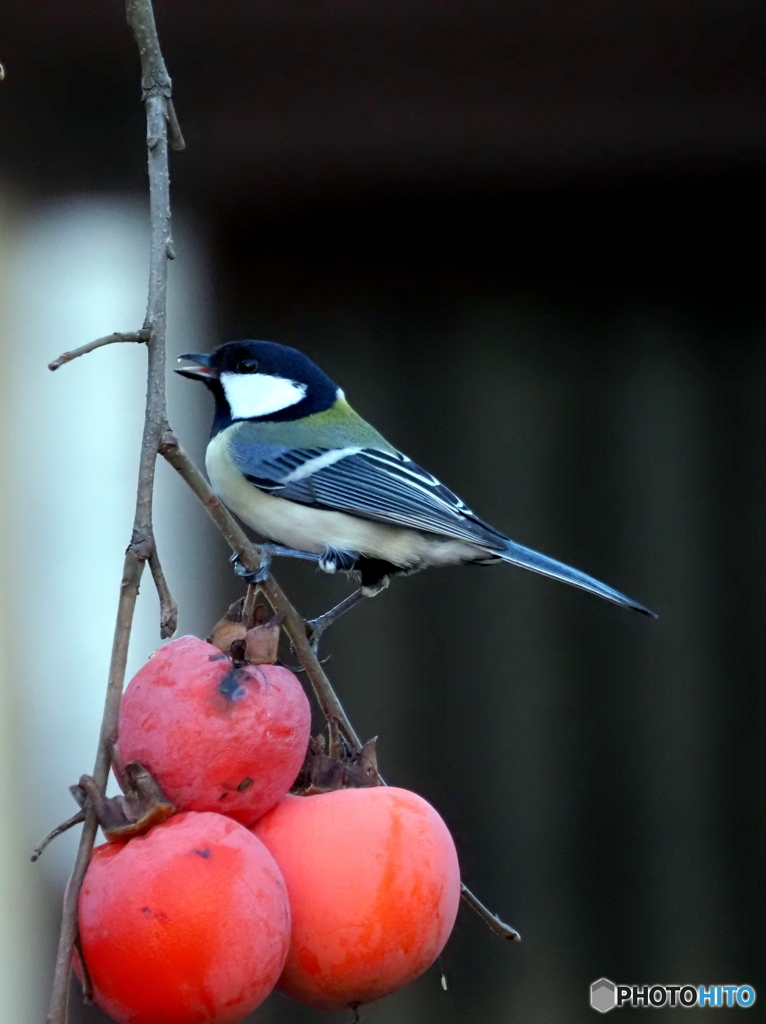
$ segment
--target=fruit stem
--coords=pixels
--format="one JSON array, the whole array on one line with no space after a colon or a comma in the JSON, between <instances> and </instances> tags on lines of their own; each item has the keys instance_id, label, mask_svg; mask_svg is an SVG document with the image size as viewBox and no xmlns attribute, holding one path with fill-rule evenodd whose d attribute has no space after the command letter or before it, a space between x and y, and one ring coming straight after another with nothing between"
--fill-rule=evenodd
<instances>
[{"instance_id":1,"label":"fruit stem","mask_svg":"<svg viewBox=\"0 0 766 1024\"><path fill-rule=\"evenodd\" d=\"M507 941L521 941L521 935L516 929L502 921L499 917L491 912L473 893L465 884L461 882L461 895L463 899L487 925L494 934Z\"/></svg>"}]
</instances>

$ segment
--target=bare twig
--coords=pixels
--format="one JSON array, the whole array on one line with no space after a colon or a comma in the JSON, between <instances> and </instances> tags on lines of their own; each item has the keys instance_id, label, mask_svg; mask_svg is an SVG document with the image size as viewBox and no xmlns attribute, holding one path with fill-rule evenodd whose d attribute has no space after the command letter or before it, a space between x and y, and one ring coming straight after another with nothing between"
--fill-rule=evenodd
<instances>
[{"instance_id":1,"label":"bare twig","mask_svg":"<svg viewBox=\"0 0 766 1024\"><path fill-rule=\"evenodd\" d=\"M145 562L153 556L152 505L156 458L160 439L167 426L165 391L165 341L167 306L167 253L171 245L169 191L168 145L168 106L171 85L159 47L151 0L126 0L127 19L140 51L143 93L146 110L151 232L148 301L143 330L149 333L148 352L147 393L132 539L126 551L99 744L93 774L95 784L101 792L105 791L111 760L108 744L116 729L136 600ZM91 801L86 810L86 818L73 871L66 894L47 1024L66 1024L71 957L77 934L77 909L79 894L97 831L96 815Z\"/></svg>"},{"instance_id":2,"label":"bare twig","mask_svg":"<svg viewBox=\"0 0 766 1024\"><path fill-rule=\"evenodd\" d=\"M164 575L156 548L156 544L153 544L149 559L149 564L160 602L160 631L162 640L172 637L176 631L178 622L178 605L171 593Z\"/></svg>"},{"instance_id":3,"label":"bare twig","mask_svg":"<svg viewBox=\"0 0 766 1024\"><path fill-rule=\"evenodd\" d=\"M54 371L69 362L98 348L117 343L147 343L150 339L151 331L145 328L135 332L118 332L96 339L73 350L64 352L57 358L48 364L48 369Z\"/></svg>"},{"instance_id":4,"label":"bare twig","mask_svg":"<svg viewBox=\"0 0 766 1024\"><path fill-rule=\"evenodd\" d=\"M311 684L323 714L328 722L334 722L355 751L359 751L363 746L313 649L308 639L305 623L272 576L260 585L266 597L276 612L281 612L284 616L284 628L290 640Z\"/></svg>"},{"instance_id":5,"label":"bare twig","mask_svg":"<svg viewBox=\"0 0 766 1024\"><path fill-rule=\"evenodd\" d=\"M461 882L461 895L463 899L487 925L494 934L507 941L521 941L521 936L517 930L504 922L496 915L491 912L473 893L465 884Z\"/></svg>"},{"instance_id":6,"label":"bare twig","mask_svg":"<svg viewBox=\"0 0 766 1024\"><path fill-rule=\"evenodd\" d=\"M247 571L254 572L259 568L260 560L258 549L250 540L243 530L212 490L208 482L180 444L172 431L168 428L161 439L158 451L185 481L207 511L225 541Z\"/></svg>"},{"instance_id":7,"label":"bare twig","mask_svg":"<svg viewBox=\"0 0 766 1024\"><path fill-rule=\"evenodd\" d=\"M50 832L46 836L35 850L30 858L32 862L36 862L49 843L72 827L85 821L85 810L80 810L69 819L59 825Z\"/></svg>"}]
</instances>

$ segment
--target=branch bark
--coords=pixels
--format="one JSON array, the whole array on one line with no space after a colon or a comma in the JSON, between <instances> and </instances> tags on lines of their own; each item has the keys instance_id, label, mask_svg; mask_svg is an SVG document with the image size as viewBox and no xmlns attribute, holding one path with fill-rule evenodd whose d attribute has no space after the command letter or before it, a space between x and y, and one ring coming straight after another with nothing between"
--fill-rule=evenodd
<instances>
[{"instance_id":1,"label":"branch bark","mask_svg":"<svg viewBox=\"0 0 766 1024\"><path fill-rule=\"evenodd\" d=\"M117 343L147 343L150 339L151 331L144 329L138 331L125 333L118 332L96 339L73 350L64 352L57 358L48 364L48 369L54 371L69 362L98 348Z\"/></svg>"},{"instance_id":2,"label":"branch bark","mask_svg":"<svg viewBox=\"0 0 766 1024\"><path fill-rule=\"evenodd\" d=\"M117 726L129 644L137 596L145 563L156 553L151 516L156 459L161 436L167 428L165 392L165 342L167 307L167 258L171 248L168 148L168 123L171 83L159 48L151 0L126 0L127 20L138 45L141 61L143 96L146 109L151 231L148 302L142 333L147 333L148 364L146 404L132 536L125 557L98 750L92 775L99 790L104 793L111 763L109 742ZM66 1024L72 953L77 936L77 909L80 890L98 829L94 808L88 805L75 864L66 894L47 1024Z\"/></svg>"},{"instance_id":3,"label":"branch bark","mask_svg":"<svg viewBox=\"0 0 766 1024\"><path fill-rule=\"evenodd\" d=\"M153 578L160 602L160 633L162 639L167 639L173 636L177 629L178 617L178 606L170 590L163 572L155 545L150 554L149 563Z\"/></svg>"}]
</instances>

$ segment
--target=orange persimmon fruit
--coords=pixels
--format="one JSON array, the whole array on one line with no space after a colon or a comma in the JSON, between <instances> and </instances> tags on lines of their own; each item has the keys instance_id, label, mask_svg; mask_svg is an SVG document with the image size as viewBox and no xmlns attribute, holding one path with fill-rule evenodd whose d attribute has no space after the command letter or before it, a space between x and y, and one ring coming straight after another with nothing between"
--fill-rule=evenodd
<instances>
[{"instance_id":1,"label":"orange persimmon fruit","mask_svg":"<svg viewBox=\"0 0 766 1024\"><path fill-rule=\"evenodd\" d=\"M153 774L166 796L181 811L216 811L249 826L283 797L293 783L305 758L310 729L310 709L307 697L295 675L284 667L268 664L235 666L230 657L214 646L192 636L184 636L161 647L128 684L121 705L117 745L121 762L138 761Z\"/></svg>"},{"instance_id":2,"label":"orange persimmon fruit","mask_svg":"<svg viewBox=\"0 0 766 1024\"><path fill-rule=\"evenodd\" d=\"M273 855L285 879L291 906L292 929L290 951L277 989L295 1000L323 1010L353 1008L391 993L422 974L437 959L453 928L460 897L460 876L454 842L443 820L427 802L412 792L392 787L341 790L304 797L288 795L251 828Z\"/></svg>"},{"instance_id":3,"label":"orange persimmon fruit","mask_svg":"<svg viewBox=\"0 0 766 1024\"><path fill-rule=\"evenodd\" d=\"M289 944L290 914L285 885L273 857L249 830L231 819L218 814L193 812L176 815L143 836L98 847L93 853L79 898L79 931L83 956L93 988L95 1002L117 1021L128 1024L232 1024L251 1012L272 990L282 970Z\"/></svg>"}]
</instances>

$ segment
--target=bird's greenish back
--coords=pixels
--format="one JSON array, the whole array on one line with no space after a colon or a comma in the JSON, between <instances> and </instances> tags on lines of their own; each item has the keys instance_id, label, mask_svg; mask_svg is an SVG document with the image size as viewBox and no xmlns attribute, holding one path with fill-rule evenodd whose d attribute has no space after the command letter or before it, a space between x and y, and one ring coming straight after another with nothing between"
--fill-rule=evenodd
<instances>
[{"instance_id":1,"label":"bird's greenish back","mask_svg":"<svg viewBox=\"0 0 766 1024\"><path fill-rule=\"evenodd\" d=\"M345 399L339 397L329 409L292 421L271 422L267 420L250 420L235 422L230 429L231 436L247 441L299 449L360 447L395 453L396 449L373 427L354 411Z\"/></svg>"}]
</instances>

